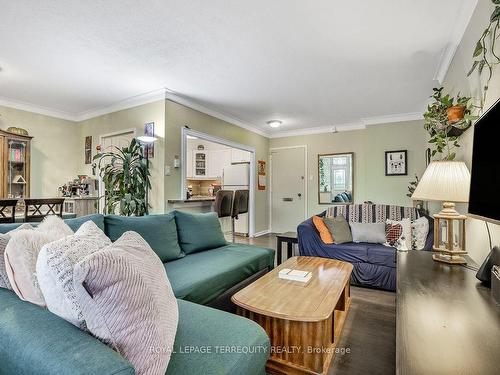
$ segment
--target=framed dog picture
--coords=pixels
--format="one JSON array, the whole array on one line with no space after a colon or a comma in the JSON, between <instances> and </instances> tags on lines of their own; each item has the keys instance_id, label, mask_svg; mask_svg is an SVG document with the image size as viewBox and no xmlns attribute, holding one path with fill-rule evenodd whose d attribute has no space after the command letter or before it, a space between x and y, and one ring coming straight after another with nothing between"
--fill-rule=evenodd
<instances>
[{"instance_id":1,"label":"framed dog picture","mask_svg":"<svg viewBox=\"0 0 500 375\"><path fill-rule=\"evenodd\" d=\"M385 151L385 176L403 176L407 175L408 171L407 150L399 150L395 151Z\"/></svg>"}]
</instances>

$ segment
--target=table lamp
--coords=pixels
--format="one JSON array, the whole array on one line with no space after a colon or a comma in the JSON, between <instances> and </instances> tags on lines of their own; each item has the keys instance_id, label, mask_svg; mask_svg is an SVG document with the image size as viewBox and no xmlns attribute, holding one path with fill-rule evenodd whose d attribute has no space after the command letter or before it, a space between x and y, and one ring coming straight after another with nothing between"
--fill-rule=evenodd
<instances>
[{"instance_id":1,"label":"table lamp","mask_svg":"<svg viewBox=\"0 0 500 375\"><path fill-rule=\"evenodd\" d=\"M433 250L439 253L432 256L434 260L450 264L466 264L466 259L462 256L466 253L465 232L465 221L467 217L458 213L455 209L455 202L468 202L470 185L470 174L468 169L464 162L458 161L434 161L429 164L415 190L411 198L412 200L435 201L439 201L443 202L443 208L438 214L434 214L434 243Z\"/></svg>"}]
</instances>

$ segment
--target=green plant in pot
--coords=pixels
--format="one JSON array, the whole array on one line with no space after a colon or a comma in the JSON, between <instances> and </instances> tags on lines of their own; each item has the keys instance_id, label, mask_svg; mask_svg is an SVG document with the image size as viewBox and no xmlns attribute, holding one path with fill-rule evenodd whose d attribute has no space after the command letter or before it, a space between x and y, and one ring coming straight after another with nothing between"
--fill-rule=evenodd
<instances>
[{"instance_id":1,"label":"green plant in pot","mask_svg":"<svg viewBox=\"0 0 500 375\"><path fill-rule=\"evenodd\" d=\"M133 139L129 146L121 148L116 147L108 148L108 151L100 153L94 156L94 160L98 160L98 168L105 187L105 212L108 214L113 214L118 206L121 215L132 216L142 216L147 212L146 191L151 188L150 178L150 174L146 164L143 148L137 140Z\"/></svg>"},{"instance_id":2,"label":"green plant in pot","mask_svg":"<svg viewBox=\"0 0 500 375\"><path fill-rule=\"evenodd\" d=\"M471 98L459 95L453 97L448 94L443 95L443 87L439 88L433 88L432 102L428 105L427 110L424 114L424 127L432 138L428 141L435 146L431 154L433 157L437 154L444 154L443 160L453 160L455 157L454 149L460 146L458 142L459 137L472 125L472 121L478 117L472 115L473 106Z\"/></svg>"}]
</instances>

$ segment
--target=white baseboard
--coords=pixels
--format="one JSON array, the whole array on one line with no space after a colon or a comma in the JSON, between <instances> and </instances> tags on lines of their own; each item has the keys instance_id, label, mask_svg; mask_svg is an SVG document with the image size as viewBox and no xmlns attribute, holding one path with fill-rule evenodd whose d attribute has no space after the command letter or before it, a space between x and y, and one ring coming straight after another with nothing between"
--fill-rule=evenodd
<instances>
[{"instance_id":1,"label":"white baseboard","mask_svg":"<svg viewBox=\"0 0 500 375\"><path fill-rule=\"evenodd\" d=\"M254 233L253 237L257 237L265 235L271 233L270 229L268 229L258 232Z\"/></svg>"}]
</instances>

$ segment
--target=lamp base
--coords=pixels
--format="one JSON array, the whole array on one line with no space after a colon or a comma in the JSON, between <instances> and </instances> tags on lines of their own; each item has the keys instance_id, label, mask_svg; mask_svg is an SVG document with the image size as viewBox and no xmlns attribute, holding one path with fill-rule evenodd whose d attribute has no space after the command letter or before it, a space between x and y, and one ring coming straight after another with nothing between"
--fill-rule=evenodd
<instances>
[{"instance_id":1,"label":"lamp base","mask_svg":"<svg viewBox=\"0 0 500 375\"><path fill-rule=\"evenodd\" d=\"M467 264L467 263L466 259L459 255L450 255L439 253L441 254L434 254L433 256L433 260L444 263L451 264Z\"/></svg>"}]
</instances>

